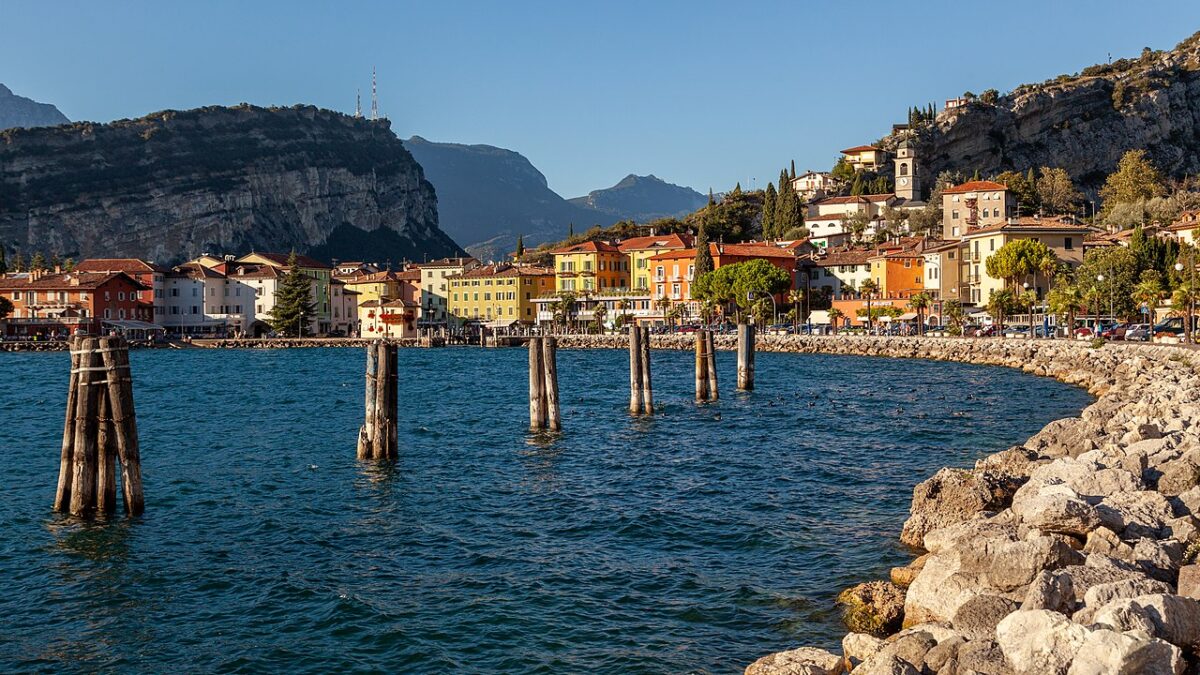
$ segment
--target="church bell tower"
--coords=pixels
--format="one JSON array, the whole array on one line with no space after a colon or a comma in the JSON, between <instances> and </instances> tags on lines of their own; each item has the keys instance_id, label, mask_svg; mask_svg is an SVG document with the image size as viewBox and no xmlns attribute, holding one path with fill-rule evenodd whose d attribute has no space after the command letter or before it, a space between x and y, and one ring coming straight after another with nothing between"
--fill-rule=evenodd
<instances>
[{"instance_id":1,"label":"church bell tower","mask_svg":"<svg viewBox=\"0 0 1200 675\"><path fill-rule=\"evenodd\" d=\"M895 194L899 197L908 201L921 200L921 190L917 159L912 146L906 138L898 145L895 159L894 178Z\"/></svg>"}]
</instances>

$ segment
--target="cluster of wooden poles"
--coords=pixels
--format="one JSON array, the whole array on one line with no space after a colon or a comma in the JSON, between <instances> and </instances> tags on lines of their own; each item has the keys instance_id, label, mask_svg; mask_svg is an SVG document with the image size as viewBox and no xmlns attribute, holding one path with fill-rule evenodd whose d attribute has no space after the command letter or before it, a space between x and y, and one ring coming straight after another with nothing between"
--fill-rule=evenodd
<instances>
[{"instance_id":1,"label":"cluster of wooden poles","mask_svg":"<svg viewBox=\"0 0 1200 675\"><path fill-rule=\"evenodd\" d=\"M648 327L629 326L630 383L630 414L635 415L643 414L652 415L654 411L650 356L650 335Z\"/></svg>"},{"instance_id":2,"label":"cluster of wooden poles","mask_svg":"<svg viewBox=\"0 0 1200 675\"><path fill-rule=\"evenodd\" d=\"M139 515L144 509L139 449L129 364L128 343L121 337L97 338L75 336L69 339L71 366L61 453L59 478L54 503L54 510L78 516L113 513L116 509L117 475L119 462L124 506L127 515Z\"/></svg>"},{"instance_id":3,"label":"cluster of wooden poles","mask_svg":"<svg viewBox=\"0 0 1200 675\"><path fill-rule=\"evenodd\" d=\"M548 430L557 432L561 430L561 421L556 358L557 342L556 337L535 337L529 339L529 393L530 431Z\"/></svg>"},{"instance_id":4,"label":"cluster of wooden poles","mask_svg":"<svg viewBox=\"0 0 1200 675\"><path fill-rule=\"evenodd\" d=\"M397 346L381 340L366 347L365 402L364 423L360 429L357 446L357 459L362 460L393 460L398 458L398 430L397 419L398 399Z\"/></svg>"}]
</instances>

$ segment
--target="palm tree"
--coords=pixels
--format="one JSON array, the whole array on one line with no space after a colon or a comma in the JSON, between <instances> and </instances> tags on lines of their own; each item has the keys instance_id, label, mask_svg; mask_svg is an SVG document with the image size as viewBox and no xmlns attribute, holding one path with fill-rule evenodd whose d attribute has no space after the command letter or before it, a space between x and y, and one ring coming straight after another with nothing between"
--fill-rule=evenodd
<instances>
[{"instance_id":1,"label":"palm tree","mask_svg":"<svg viewBox=\"0 0 1200 675\"><path fill-rule=\"evenodd\" d=\"M1034 338L1034 319L1033 321L1034 308L1037 302L1037 294L1035 290L1031 289L1027 289L1017 295L1014 299L1016 306L1028 313L1028 323L1030 331L1030 338Z\"/></svg>"},{"instance_id":2,"label":"palm tree","mask_svg":"<svg viewBox=\"0 0 1200 675\"><path fill-rule=\"evenodd\" d=\"M802 309L800 304L804 301L805 295L804 291L800 289L793 289L788 294L788 300L793 306L792 319L793 335L797 332L798 323L801 318Z\"/></svg>"},{"instance_id":3,"label":"palm tree","mask_svg":"<svg viewBox=\"0 0 1200 675\"><path fill-rule=\"evenodd\" d=\"M831 308L828 312L828 314L833 334L836 335L838 327L838 321L845 315L839 308Z\"/></svg>"},{"instance_id":4,"label":"palm tree","mask_svg":"<svg viewBox=\"0 0 1200 675\"><path fill-rule=\"evenodd\" d=\"M1153 270L1147 270L1142 273L1141 279L1132 293L1132 299L1140 306L1145 307L1145 314L1149 319L1149 323L1153 324L1153 312L1161 300L1163 292L1158 273Z\"/></svg>"},{"instance_id":5,"label":"palm tree","mask_svg":"<svg viewBox=\"0 0 1200 675\"><path fill-rule=\"evenodd\" d=\"M760 327L765 326L768 318L772 316L773 306L769 298L763 297L758 300L752 305L750 313Z\"/></svg>"},{"instance_id":6,"label":"palm tree","mask_svg":"<svg viewBox=\"0 0 1200 675\"><path fill-rule=\"evenodd\" d=\"M925 311L930 305L932 299L926 292L921 292L910 297L909 304L912 309L916 312L918 321L918 330L920 335L924 335L925 324L924 315Z\"/></svg>"},{"instance_id":7,"label":"palm tree","mask_svg":"<svg viewBox=\"0 0 1200 675\"><path fill-rule=\"evenodd\" d=\"M559 295L559 299L553 306L553 310L555 323L561 323L565 330L569 330L569 326L574 314L576 302L576 298L574 294L570 292L564 292Z\"/></svg>"},{"instance_id":8,"label":"palm tree","mask_svg":"<svg viewBox=\"0 0 1200 675\"><path fill-rule=\"evenodd\" d=\"M671 305L665 313L665 317L667 320L673 334L675 331L675 322L683 317L683 309L681 305Z\"/></svg>"},{"instance_id":9,"label":"palm tree","mask_svg":"<svg viewBox=\"0 0 1200 675\"><path fill-rule=\"evenodd\" d=\"M616 304L616 308L619 312L619 316L624 317L623 323L627 323L628 319L628 313L632 306L631 301L625 297L621 297Z\"/></svg>"},{"instance_id":10,"label":"palm tree","mask_svg":"<svg viewBox=\"0 0 1200 675\"><path fill-rule=\"evenodd\" d=\"M598 301L597 305L593 311L593 317L598 333L603 334L605 330L605 321L608 311L606 306L603 301Z\"/></svg>"},{"instance_id":11,"label":"palm tree","mask_svg":"<svg viewBox=\"0 0 1200 675\"><path fill-rule=\"evenodd\" d=\"M879 285L874 279L868 278L861 283L859 293L865 295L867 300L866 307L867 311L866 316L868 323L868 331L874 330L874 321L872 313L872 302L873 294L879 291Z\"/></svg>"},{"instance_id":12,"label":"palm tree","mask_svg":"<svg viewBox=\"0 0 1200 675\"><path fill-rule=\"evenodd\" d=\"M963 326L965 317L962 302L954 298L943 302L943 314L946 320L955 331L960 334Z\"/></svg>"},{"instance_id":13,"label":"palm tree","mask_svg":"<svg viewBox=\"0 0 1200 675\"><path fill-rule=\"evenodd\" d=\"M1072 284L1062 285L1061 285L1050 292L1047 297L1047 303L1051 311L1058 317L1065 317L1068 338L1073 331L1076 317L1085 304L1084 295L1079 286Z\"/></svg>"},{"instance_id":14,"label":"palm tree","mask_svg":"<svg viewBox=\"0 0 1200 675\"><path fill-rule=\"evenodd\" d=\"M1196 289L1187 281L1183 281L1176 289L1172 295L1171 302L1173 311L1183 317L1185 343L1193 344L1192 325L1192 310L1197 300ZM0 309L0 316L3 316L3 309Z\"/></svg>"},{"instance_id":15,"label":"palm tree","mask_svg":"<svg viewBox=\"0 0 1200 675\"><path fill-rule=\"evenodd\" d=\"M1006 289L993 290L988 300L987 307L988 311L992 316L998 331L1003 331L1004 323L1004 319L1014 304L1014 298L1012 292Z\"/></svg>"}]
</instances>

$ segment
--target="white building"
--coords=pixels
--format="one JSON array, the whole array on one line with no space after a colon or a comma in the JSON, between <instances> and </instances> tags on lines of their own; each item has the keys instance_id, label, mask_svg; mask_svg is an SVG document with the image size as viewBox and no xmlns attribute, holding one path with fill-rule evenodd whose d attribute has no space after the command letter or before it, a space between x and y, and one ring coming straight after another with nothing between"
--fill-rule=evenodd
<instances>
[{"instance_id":1,"label":"white building","mask_svg":"<svg viewBox=\"0 0 1200 675\"><path fill-rule=\"evenodd\" d=\"M449 296L447 277L461 274L480 265L480 261L470 257L458 257L456 258L445 258L420 264L420 309L418 317L419 325L425 327L441 326L447 324L448 316L447 305Z\"/></svg>"},{"instance_id":2,"label":"white building","mask_svg":"<svg viewBox=\"0 0 1200 675\"><path fill-rule=\"evenodd\" d=\"M804 201L808 201L821 198L836 191L837 182L829 172L815 172L810 170L798 176L791 181L793 189Z\"/></svg>"}]
</instances>

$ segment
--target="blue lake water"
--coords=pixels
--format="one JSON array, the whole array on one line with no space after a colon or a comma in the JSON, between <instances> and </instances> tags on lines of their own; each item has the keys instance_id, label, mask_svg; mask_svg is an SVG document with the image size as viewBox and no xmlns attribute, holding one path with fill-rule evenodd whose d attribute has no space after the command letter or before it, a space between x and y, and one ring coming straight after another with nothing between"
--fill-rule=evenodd
<instances>
[{"instance_id":1,"label":"blue lake water","mask_svg":"<svg viewBox=\"0 0 1200 675\"><path fill-rule=\"evenodd\" d=\"M910 557L897 540L914 485L945 465L960 465L1023 440L1052 419L1076 414L1090 399L1079 389L1005 369L945 363L845 357L758 354L757 392L734 393L732 353L719 353L722 401L694 406L690 353L654 352L657 416L647 421L628 417L628 357L621 351L560 351L559 364L565 434L551 439L528 436L526 353L521 349L400 349L400 463L389 469L356 462L355 441L362 418L363 350L136 351L132 355L146 494L145 516L84 525L52 513L68 366L65 354L0 354L0 483L0 671L166 672L452 672L731 673L766 653L805 644L835 647L842 632L833 600L842 587L881 576Z\"/></svg>"}]
</instances>

